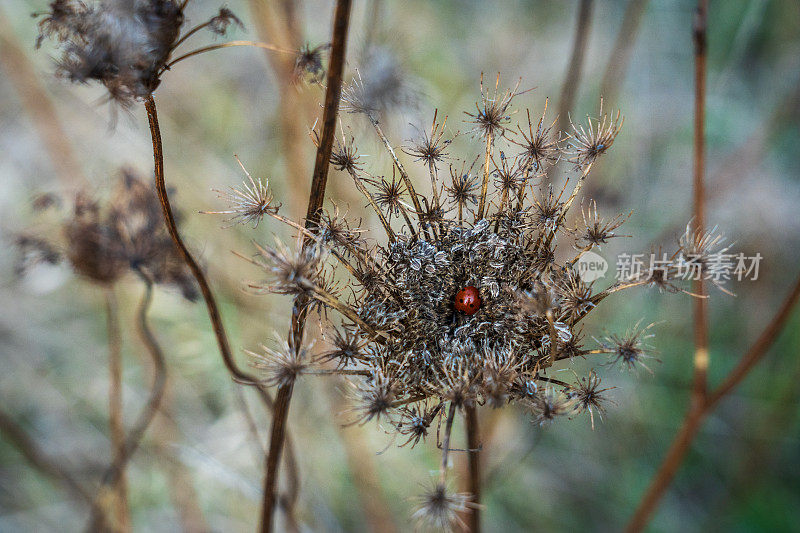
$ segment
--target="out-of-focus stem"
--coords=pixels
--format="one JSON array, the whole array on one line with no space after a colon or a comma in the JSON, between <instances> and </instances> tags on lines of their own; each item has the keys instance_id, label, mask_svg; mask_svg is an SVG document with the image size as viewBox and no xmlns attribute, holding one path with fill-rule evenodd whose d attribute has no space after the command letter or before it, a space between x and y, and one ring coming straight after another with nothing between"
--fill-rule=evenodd
<instances>
[{"instance_id":1,"label":"out-of-focus stem","mask_svg":"<svg viewBox=\"0 0 800 533\"><path fill-rule=\"evenodd\" d=\"M112 488L114 513L116 527L121 531L129 531L131 526L128 502L127 479L125 465L125 431L123 418L122 381L122 349L117 298L112 285L104 290L107 324L107 338L109 349L109 428L112 451L112 467L119 469L119 476Z\"/></svg>"},{"instance_id":2,"label":"out-of-focus stem","mask_svg":"<svg viewBox=\"0 0 800 533\"><path fill-rule=\"evenodd\" d=\"M276 54L268 51L265 55L275 75L275 83L279 97L278 118L280 124L281 152L287 168L287 179L290 184L287 188L287 206L291 209L302 209L305 194L303 181L308 174L306 127L310 105L305 105L309 91L299 91L295 82L295 67L296 55ZM302 45L302 37L297 18L295 0L249 0L250 7L255 28L262 41L273 42L284 48L296 50ZM302 212L293 213L294 218L301 218Z\"/></svg>"},{"instance_id":3,"label":"out-of-focus stem","mask_svg":"<svg viewBox=\"0 0 800 533\"><path fill-rule=\"evenodd\" d=\"M0 433L13 445L29 464L45 475L61 483L70 497L77 497L95 510L96 506L93 495L69 472L59 463L46 456L38 445L14 419L11 415L0 409ZM97 508L97 511L102 518L102 525L107 525L107 521L102 509Z\"/></svg>"},{"instance_id":4,"label":"out-of-focus stem","mask_svg":"<svg viewBox=\"0 0 800 533\"><path fill-rule=\"evenodd\" d=\"M356 487L361 505L370 531L378 533L391 533L397 531L387 500L381 486L375 462L375 454L371 452L361 427L353 426L343 427L337 424L342 443L345 451L353 483ZM338 416L339 405L334 396L341 393L333 387L332 381L325 384L329 399L328 404L334 417Z\"/></svg>"},{"instance_id":5,"label":"out-of-focus stem","mask_svg":"<svg viewBox=\"0 0 800 533\"><path fill-rule=\"evenodd\" d=\"M157 413L164 395L167 376L164 355L156 339L149 326L147 316L152 301L153 281L147 274L140 272L140 276L144 282L145 290L137 314L137 329L152 359L154 370L154 377L147 402L140 412L133 426L125 439L123 452L104 474L101 483L101 495L103 487L115 487L124 475L126 466L140 445L144 435ZM88 530L95 531L98 515L93 513Z\"/></svg>"},{"instance_id":6,"label":"out-of-focus stem","mask_svg":"<svg viewBox=\"0 0 800 533\"><path fill-rule=\"evenodd\" d=\"M640 532L645 528L661 499L672 482L705 418L727 394L740 383L766 354L780 333L800 299L800 277L799 277L776 314L738 364L728 375L723 382L704 398L702 404L697 408L690 408L666 455L626 528L627 532Z\"/></svg>"},{"instance_id":7,"label":"out-of-focus stem","mask_svg":"<svg viewBox=\"0 0 800 533\"><path fill-rule=\"evenodd\" d=\"M648 4L648 0L629 0L620 28L615 40L601 84L601 95L605 101L613 105L616 100L621 84L624 82L631 55L635 45L643 17Z\"/></svg>"},{"instance_id":8,"label":"out-of-focus stem","mask_svg":"<svg viewBox=\"0 0 800 533\"><path fill-rule=\"evenodd\" d=\"M569 120L568 115L574 106L581 80L582 71L586 48L590 32L590 27L592 12L592 0L581 0L579 8L572 49L566 75L560 91L556 132L565 131ZM552 171L557 165L553 165L548 171Z\"/></svg>"}]
</instances>

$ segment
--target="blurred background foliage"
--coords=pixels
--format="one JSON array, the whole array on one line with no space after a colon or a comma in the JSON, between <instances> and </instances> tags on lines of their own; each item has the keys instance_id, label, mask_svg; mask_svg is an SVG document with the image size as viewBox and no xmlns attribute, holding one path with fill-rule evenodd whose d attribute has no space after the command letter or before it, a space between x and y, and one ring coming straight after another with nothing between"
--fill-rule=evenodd
<instances>
[{"instance_id":1,"label":"blurred background foliage","mask_svg":"<svg viewBox=\"0 0 800 533\"><path fill-rule=\"evenodd\" d=\"M152 156L144 111L117 109L105 102L102 88L70 86L52 76L52 48L34 52L36 29L31 13L45 8L45 0L0 0L0 224L4 241L0 257L0 392L3 406L49 455L91 487L109 461L107 418L108 365L103 293L62 267L38 267L21 278L14 274L14 234L31 226L56 233L31 207L33 197L48 191L68 196L80 185L106 197L121 166L151 176ZM739 252L764 255L759 280L733 284L734 297L714 291L711 301L711 382L716 383L732 367L775 310L800 263L800 150L800 4L795 0L717 0L710 9L707 122L709 223L718 226ZM511 408L481 415L494 427L482 450L487 470L485 530L616 531L626 523L687 409L691 379L691 298L645 291L603 302L584 329L590 336L623 331L638 320L656 323L654 374L621 372L590 360L574 360L575 368L597 367L615 402L593 432L585 417L538 427L525 412ZM258 227L222 229L220 219L197 212L221 207L212 189L238 184L243 177L232 155L237 154L254 176L267 176L286 215L303 216L315 149L306 135L320 111L320 88L285 84L286 65L256 49L239 48L213 52L176 65L157 92L164 137L167 179L185 216L182 231L200 254L223 304L223 315L238 353L287 330L288 299L245 293L242 282L260 275L230 251L250 252L252 239L268 242L287 231L269 219ZM621 108L626 125L587 188L605 215L635 210L624 229L635 237L602 248L612 265L617 253L673 243L691 216L693 68L691 32L694 3L687 0L593 1L584 64L571 116L596 113L601 92L607 109ZM347 71L375 77L393 69L403 89L402 103L384 118L396 146L430 123L434 108L448 115L451 132L467 129L462 111L474 109L480 73L536 89L516 99L516 107L540 113L546 96L555 112L568 66L577 19L579 1L363 0L354 3ZM233 384L220 361L202 303L185 303L177 292L158 289L152 315L170 370L168 401L128 470L133 524L137 531L167 531L193 527L218 531L251 531L258 515L264 441L270 419L252 391ZM796 313L771 353L708 419L650 527L652 531L800 531L800 324ZM306 377L297 387L289 418L302 481L297 513L303 529L318 531L367 531L371 507L386 505L398 531L408 530L413 499L438 463L434 437L414 449L387 447L390 438L374 426L341 428L344 384ZM85 526L88 510L58 485L29 466L15 448L0 437L0 530L78 530ZM124 350L124 413L129 424L144 401L151 371L132 324L141 285L132 277L115 288L121 302ZM296 3L296 36L314 46L329 39L332 1L306 0ZM261 0L225 2L247 25L231 38L272 40L269 27L286 21L265 16ZM359 116L343 115L373 173L387 173L390 163ZM368 216L345 174L332 171L328 194L343 209ZM192 0L187 11L190 22L202 22L219 9L217 0ZM619 39L630 60L623 68L615 44ZM254 438L244 410L255 420L259 439Z\"/></svg>"}]
</instances>

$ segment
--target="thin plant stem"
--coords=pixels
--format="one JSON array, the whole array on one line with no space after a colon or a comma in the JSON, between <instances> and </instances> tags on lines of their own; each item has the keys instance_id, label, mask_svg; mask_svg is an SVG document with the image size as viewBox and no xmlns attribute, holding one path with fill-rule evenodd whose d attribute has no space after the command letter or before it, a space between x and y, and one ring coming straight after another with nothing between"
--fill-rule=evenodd
<instances>
[{"instance_id":1,"label":"thin plant stem","mask_svg":"<svg viewBox=\"0 0 800 533\"><path fill-rule=\"evenodd\" d=\"M67 495L73 498L80 499L97 512L101 519L101 525L107 525L107 518L104 513L103 509L99 508L91 492L59 462L47 456L23 428L11 415L0 409L0 432L8 442L12 444L27 462L37 470L46 476L60 483L66 490Z\"/></svg>"},{"instance_id":2,"label":"thin plant stem","mask_svg":"<svg viewBox=\"0 0 800 533\"><path fill-rule=\"evenodd\" d=\"M479 425L477 411L477 406L474 405L465 407L465 419L467 443L468 450L467 455L468 460L467 464L468 470L468 491L471 495L471 501L474 505L465 518L467 529L470 533L480 533L480 509L482 481L480 455L481 446L480 441Z\"/></svg>"},{"instance_id":3,"label":"thin plant stem","mask_svg":"<svg viewBox=\"0 0 800 533\"><path fill-rule=\"evenodd\" d=\"M440 465L439 480L440 485L444 486L446 482L450 444L453 423L455 417L456 407L455 403L451 402L450 403L446 420L444 436L442 440L442 456Z\"/></svg>"},{"instance_id":4,"label":"thin plant stem","mask_svg":"<svg viewBox=\"0 0 800 533\"><path fill-rule=\"evenodd\" d=\"M693 187L693 215L694 231L701 236L705 230L705 188L704 177L705 155L705 115L707 18L708 0L699 0L694 21L695 77L694 126L694 164ZM705 398L707 391L707 372L709 364L709 346L708 335L709 323L707 298L694 298L694 341L695 345L694 364L694 374L692 392L692 401L695 405ZM701 296L705 295L704 281L699 277L693 284L693 292Z\"/></svg>"},{"instance_id":5,"label":"thin plant stem","mask_svg":"<svg viewBox=\"0 0 800 533\"><path fill-rule=\"evenodd\" d=\"M224 48L245 46L259 48L277 52L294 54L296 51L286 49L267 43L255 41L228 41L230 42L216 44L203 47L186 53L172 60L165 65L165 69L169 69L179 62L194 56L204 53Z\"/></svg>"},{"instance_id":6,"label":"thin plant stem","mask_svg":"<svg viewBox=\"0 0 800 533\"><path fill-rule=\"evenodd\" d=\"M414 209L420 222L421 229L427 236L427 231L425 228L423 216L424 211L409 176L388 139L382 129L378 120L369 113L368 117L382 143L386 148L396 167L411 198ZM413 232L413 227L408 228Z\"/></svg>"},{"instance_id":7,"label":"thin plant stem","mask_svg":"<svg viewBox=\"0 0 800 533\"><path fill-rule=\"evenodd\" d=\"M118 478L112 488L115 525L122 531L129 531L131 526L128 501L127 478L125 465L125 432L123 416L122 379L122 343L119 319L119 309L114 287L110 286L104 290L107 325L107 338L109 350L109 429L112 452L112 464L121 471Z\"/></svg>"},{"instance_id":8,"label":"thin plant stem","mask_svg":"<svg viewBox=\"0 0 800 533\"><path fill-rule=\"evenodd\" d=\"M484 170L481 191L478 210L474 219L477 221L483 218L485 210L485 206L488 192L488 187L490 171L489 172L493 145L493 136L491 132L488 132L486 138L486 144L485 155Z\"/></svg>"},{"instance_id":9,"label":"thin plant stem","mask_svg":"<svg viewBox=\"0 0 800 533\"><path fill-rule=\"evenodd\" d=\"M337 0L333 22L333 36L331 42L331 52L327 77L327 86L323 113L322 132L317 150L310 191L305 225L307 229L313 228L318 224L324 199L339 106L351 7L351 0ZM278 387L273 414L273 422L267 456L260 526L260 531L267 533L273 531L273 517L276 500L276 490L279 462L286 434L286 423L294 383ZM307 311L307 297L297 297L294 303L291 318L291 325L288 341L290 349L297 351L301 346ZM311 242L307 237L303 242L305 247Z\"/></svg>"},{"instance_id":10,"label":"thin plant stem","mask_svg":"<svg viewBox=\"0 0 800 533\"><path fill-rule=\"evenodd\" d=\"M778 311L762 332L756 341L744 355L737 365L717 387L705 397L699 407L690 409L661 464L626 528L626 532L638 532L643 531L656 509L658 504L673 480L706 416L716 407L718 403L740 383L766 354L787 322L800 297L800 276L792 288Z\"/></svg>"},{"instance_id":11,"label":"thin plant stem","mask_svg":"<svg viewBox=\"0 0 800 533\"><path fill-rule=\"evenodd\" d=\"M145 289L137 313L137 332L145 345L153 363L154 369L153 383L146 404L141 410L134 424L125 438L123 454L105 471L101 481L101 493L103 487L113 487L117 485L125 474L126 467L141 443L143 437L157 413L164 396L167 377L166 364L162 350L150 328L147 317L152 300L153 282L149 275L139 270ZM98 520L97 514L93 513L88 530L94 531Z\"/></svg>"},{"instance_id":12,"label":"thin plant stem","mask_svg":"<svg viewBox=\"0 0 800 533\"><path fill-rule=\"evenodd\" d=\"M233 357L216 300L204 273L184 243L178 232L174 216L167 192L165 180L162 142L155 100L150 95L144 102L149 121L152 140L155 165L155 185L167 229L182 258L189 268L200 288L224 364L236 382L256 386L261 389L258 379L246 372L240 369ZM262 398L269 396L265 389L262 394Z\"/></svg>"}]
</instances>

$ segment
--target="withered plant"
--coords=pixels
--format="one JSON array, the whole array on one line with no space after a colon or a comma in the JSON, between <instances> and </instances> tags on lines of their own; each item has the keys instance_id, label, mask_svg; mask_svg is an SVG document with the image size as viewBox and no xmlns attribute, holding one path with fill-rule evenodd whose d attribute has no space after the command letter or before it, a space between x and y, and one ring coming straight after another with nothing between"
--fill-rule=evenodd
<instances>
[{"instance_id":1,"label":"withered plant","mask_svg":"<svg viewBox=\"0 0 800 533\"><path fill-rule=\"evenodd\" d=\"M126 482L126 466L138 448L164 397L167 373L163 352L149 324L148 316L154 284L176 287L187 300L195 300L198 296L194 280L176 250L162 223L159 205L154 191L130 170L122 170L109 201L101 202L85 191L78 192L72 201L69 212L53 224L49 222L40 229L34 228L18 236L16 242L19 253L18 272L22 273L41 262L53 264L65 262L81 277L104 291L108 326L110 384L109 389L109 425L113 459L101 478L101 491L91 500L92 514L90 529L128 530L130 526ZM145 286L137 314L136 329L151 358L153 366L153 380L147 400L133 424L126 431L122 413L122 380L121 327L115 285L129 273L136 274ZM52 211L64 202L50 196L39 198L35 203L39 209Z\"/></svg>"},{"instance_id":2,"label":"withered plant","mask_svg":"<svg viewBox=\"0 0 800 533\"><path fill-rule=\"evenodd\" d=\"M248 175L243 187L220 193L228 208L210 212L227 215L228 222L257 224L267 215L297 230L297 245L259 245L251 262L264 270L268 279L249 284L255 290L294 296L323 319L330 349L313 354L306 347L267 347L249 352L266 385L288 387L303 373L347 376L351 399L347 424L378 422L404 445L414 445L434 433L442 454L440 474L414 516L434 527L458 525L467 509L472 530L477 530L479 476L475 474L470 494L453 494L447 482L451 436L457 413L465 417L471 469L478 470L479 439L475 409L484 405L497 408L513 403L528 409L537 424L588 411L592 423L603 412L606 393L595 370L571 384L555 378L553 370L575 358L604 356L626 369L641 367L652 349L646 341L651 326L631 328L626 334L606 336L593 348L586 347L580 323L606 297L627 288L650 284L651 272L639 272L600 291L583 281L574 266L583 254L615 238L624 217L600 218L595 205L583 213L582 225L572 228L569 214L595 161L610 149L622 125L621 115L603 113L582 125L571 124L571 132L554 132L544 115L512 130L513 100L522 93L517 88L499 91L499 75L492 91L482 88L476 111L466 115L470 135L484 142L479 157L459 160L449 153L452 139L436 112L430 130L401 150L421 164L429 184L423 193L382 129L373 104L361 100L363 81L359 75L342 94L342 110L366 116L392 160L392 178L367 172L353 136L342 131L331 153L330 164L348 175L381 225L381 236L342 215L335 207L310 226L282 217L266 182ZM678 262L688 253L713 254L718 240L695 238L691 228L659 278L661 287L674 287ZM546 180L547 169L561 159L571 163L571 192ZM573 250L567 262L556 259L565 248ZM484 158L476 172L475 159Z\"/></svg>"}]
</instances>

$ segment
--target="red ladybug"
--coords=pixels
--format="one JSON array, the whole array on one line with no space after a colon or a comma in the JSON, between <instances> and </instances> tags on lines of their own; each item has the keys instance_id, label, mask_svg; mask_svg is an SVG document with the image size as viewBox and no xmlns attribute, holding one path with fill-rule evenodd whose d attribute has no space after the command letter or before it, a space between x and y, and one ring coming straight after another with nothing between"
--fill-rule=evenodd
<instances>
[{"instance_id":1,"label":"red ladybug","mask_svg":"<svg viewBox=\"0 0 800 533\"><path fill-rule=\"evenodd\" d=\"M473 315L479 310L482 302L477 288L473 286L468 286L456 293L454 305L455 309L462 312L467 315Z\"/></svg>"}]
</instances>

